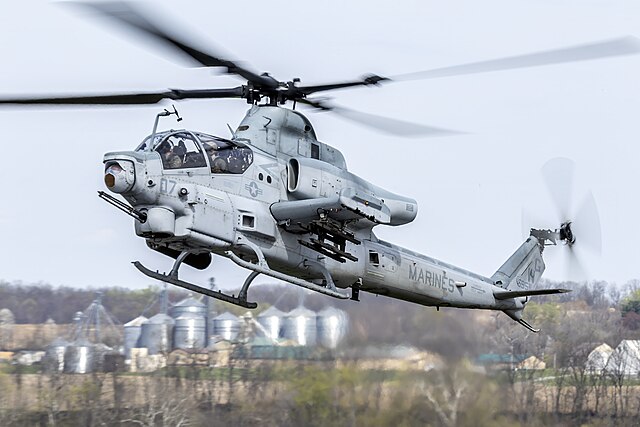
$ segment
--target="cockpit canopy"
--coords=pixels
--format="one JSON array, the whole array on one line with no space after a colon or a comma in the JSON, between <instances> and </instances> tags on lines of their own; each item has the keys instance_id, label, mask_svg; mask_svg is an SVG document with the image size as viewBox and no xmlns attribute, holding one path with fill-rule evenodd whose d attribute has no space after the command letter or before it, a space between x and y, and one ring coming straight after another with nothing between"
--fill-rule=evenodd
<instances>
[{"instance_id":1,"label":"cockpit canopy","mask_svg":"<svg viewBox=\"0 0 640 427\"><path fill-rule=\"evenodd\" d=\"M152 136L147 137L135 151L143 151L151 143L154 151L160 154L164 169L180 169L209 167L212 173L243 174L253 162L253 152L249 147L229 140L201 133L182 130L157 133L151 142Z\"/></svg>"}]
</instances>

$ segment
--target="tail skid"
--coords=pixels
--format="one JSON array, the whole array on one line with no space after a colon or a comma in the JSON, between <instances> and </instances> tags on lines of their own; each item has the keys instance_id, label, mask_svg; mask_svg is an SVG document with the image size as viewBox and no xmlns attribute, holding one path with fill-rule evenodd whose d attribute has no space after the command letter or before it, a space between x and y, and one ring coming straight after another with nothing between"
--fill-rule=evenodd
<instances>
[{"instance_id":1,"label":"tail skid","mask_svg":"<svg viewBox=\"0 0 640 427\"><path fill-rule=\"evenodd\" d=\"M528 296L545 295L558 294L570 292L568 289L555 288L553 289L542 289L526 291L494 291L494 297L498 300L504 300L520 298L527 298ZM532 332L537 333L541 330L539 328L535 328L522 318L522 313L527 301L517 301L521 308L515 309L503 310L504 313L517 322Z\"/></svg>"},{"instance_id":2,"label":"tail skid","mask_svg":"<svg viewBox=\"0 0 640 427\"><path fill-rule=\"evenodd\" d=\"M529 330L534 333L538 333L540 330L539 328L535 328L533 327L527 322L523 319L521 319L516 322L520 323L523 326Z\"/></svg>"}]
</instances>

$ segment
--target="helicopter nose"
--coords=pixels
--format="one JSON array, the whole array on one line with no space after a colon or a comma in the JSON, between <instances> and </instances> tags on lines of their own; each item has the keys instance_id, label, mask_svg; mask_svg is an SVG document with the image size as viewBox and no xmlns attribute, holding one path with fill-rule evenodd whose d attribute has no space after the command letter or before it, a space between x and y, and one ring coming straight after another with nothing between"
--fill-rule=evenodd
<instances>
[{"instance_id":1,"label":"helicopter nose","mask_svg":"<svg viewBox=\"0 0 640 427\"><path fill-rule=\"evenodd\" d=\"M115 193L123 193L129 191L133 186L135 177L133 171L134 168L130 161L118 161L116 162L111 162L106 165L104 181L109 190Z\"/></svg>"}]
</instances>

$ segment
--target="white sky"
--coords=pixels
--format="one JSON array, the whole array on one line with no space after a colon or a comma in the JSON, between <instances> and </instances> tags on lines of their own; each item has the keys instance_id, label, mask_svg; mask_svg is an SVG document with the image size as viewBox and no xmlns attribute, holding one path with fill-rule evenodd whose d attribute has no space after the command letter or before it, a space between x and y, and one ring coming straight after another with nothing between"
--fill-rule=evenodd
<instances>
[{"instance_id":1,"label":"white sky","mask_svg":"<svg viewBox=\"0 0 640 427\"><path fill-rule=\"evenodd\" d=\"M425 139L400 139L356 126L325 113L308 113L320 139L342 150L351 171L383 187L417 199L420 207L416 222L403 227L377 227L379 237L485 275L491 275L521 242L521 210L524 205L551 222L531 225L555 226L555 216L538 169L550 158L564 155L577 161L576 200L592 188L599 206L603 233L603 256L584 255L591 278L619 282L640 277L638 197L640 146L640 55L546 67L348 90L334 93L337 104L388 117L470 132L465 136ZM355 78L369 72L390 75L625 36L640 35L640 3L633 1L591 0L466 0L444 1L206 2L154 1L172 33L191 35L205 47L209 44L283 80L300 77L304 85ZM170 259L154 253L133 233L133 220L98 199L95 191L102 190L103 152L133 149L151 130L159 106L144 107L0 109L3 154L0 175L0 279L84 287L117 285L137 288L152 283L129 263L134 260L161 271L170 268ZM184 66L189 64L163 48L141 42L130 33L56 4L37 0L4 3L0 15L0 95L159 90L166 88L231 87L243 81ZM177 106L184 119L180 126L228 137L227 122L235 128L248 106L239 100L181 102ZM185 278L201 284L213 275L222 286L239 286L247 273L219 258L204 274L183 268ZM565 278L559 249L545 252L550 280ZM178 126L169 119L160 126Z\"/></svg>"}]
</instances>

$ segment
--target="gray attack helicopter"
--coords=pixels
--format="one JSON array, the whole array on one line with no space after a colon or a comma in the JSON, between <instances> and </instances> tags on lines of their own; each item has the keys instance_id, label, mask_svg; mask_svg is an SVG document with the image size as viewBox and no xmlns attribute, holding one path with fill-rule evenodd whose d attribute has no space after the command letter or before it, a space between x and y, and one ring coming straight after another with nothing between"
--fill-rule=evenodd
<instances>
[{"instance_id":1,"label":"gray attack helicopter","mask_svg":"<svg viewBox=\"0 0 640 427\"><path fill-rule=\"evenodd\" d=\"M311 97L317 93L353 87L381 85L397 81L444 77L640 53L640 44L635 38L622 38L585 45L388 77L369 75L357 80L310 86L301 85L299 78L284 82L217 55L199 50L176 38L127 3L95 3L84 5L115 21L182 52L203 67L216 67L247 82L234 88L191 90L172 89L160 92L0 99L0 104L101 105L155 104L163 100L239 98L252 105L229 139L189 130L157 131L159 118L174 115L181 120L175 108L158 113L152 132L134 151L111 152L104 155L104 181L110 192L123 196L126 202L100 190L99 196L134 218L136 234L145 239L149 248L176 259L170 272L162 274L134 261L136 268L149 277L249 309L258 306L246 296L252 282L260 273L334 298L358 300L361 290L428 306L500 310L531 331L538 332L521 317L530 296L563 293L567 289L535 289L546 267L541 254L548 245L564 245L571 249L577 240L565 208L558 229L531 229L525 241L491 277L486 277L378 239L373 230L378 225L398 226L412 222L418 213L417 200L388 191L349 172L341 151L319 140L310 121L295 108L298 103L317 110L331 111L356 122L401 135L440 136L456 132L379 117L336 106L325 98ZM201 270L210 266L213 255L224 256L250 272L237 297L180 280L178 273L182 263ZM282 106L291 101L293 110ZM559 196L556 201L562 204L565 197Z\"/></svg>"}]
</instances>

